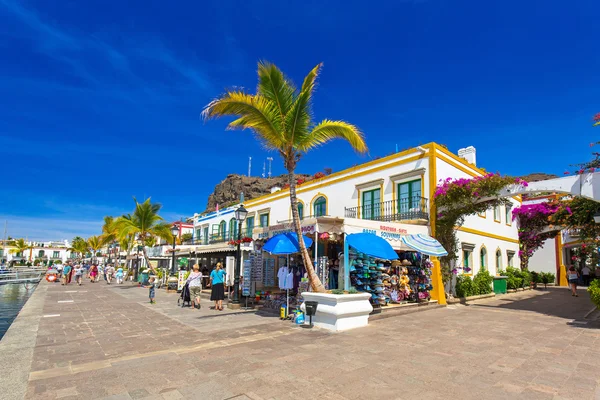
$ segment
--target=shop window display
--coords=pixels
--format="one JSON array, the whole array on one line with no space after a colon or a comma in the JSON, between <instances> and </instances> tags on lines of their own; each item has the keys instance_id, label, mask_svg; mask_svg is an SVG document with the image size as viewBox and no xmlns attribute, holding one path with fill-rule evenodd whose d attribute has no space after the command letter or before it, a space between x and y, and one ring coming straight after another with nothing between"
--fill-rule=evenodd
<instances>
[{"instance_id":1,"label":"shop window display","mask_svg":"<svg viewBox=\"0 0 600 400\"><path fill-rule=\"evenodd\" d=\"M416 252L399 252L399 259L392 261L378 259L350 249L350 273L351 285L361 292L367 292L371 294L371 302L374 307L378 307L409 302L427 301L430 297L429 292L432 288L430 277L432 264L428 257Z\"/></svg>"}]
</instances>

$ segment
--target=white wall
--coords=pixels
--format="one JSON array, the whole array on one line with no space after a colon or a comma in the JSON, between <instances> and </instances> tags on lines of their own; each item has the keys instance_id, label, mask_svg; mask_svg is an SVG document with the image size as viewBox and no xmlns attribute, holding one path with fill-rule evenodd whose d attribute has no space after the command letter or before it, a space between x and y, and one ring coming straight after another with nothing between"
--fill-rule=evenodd
<instances>
[{"instance_id":1,"label":"white wall","mask_svg":"<svg viewBox=\"0 0 600 400\"><path fill-rule=\"evenodd\" d=\"M529 265L528 269L531 271L540 272L550 272L556 274L557 269L556 260L556 240L553 238L545 241L542 248L538 249L529 259Z\"/></svg>"}]
</instances>

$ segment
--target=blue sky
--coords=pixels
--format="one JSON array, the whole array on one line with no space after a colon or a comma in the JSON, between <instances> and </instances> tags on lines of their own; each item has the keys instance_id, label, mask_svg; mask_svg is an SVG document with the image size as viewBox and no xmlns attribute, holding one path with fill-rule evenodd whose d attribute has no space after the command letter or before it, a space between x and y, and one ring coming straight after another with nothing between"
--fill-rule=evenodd
<instances>
[{"instance_id":1,"label":"blue sky","mask_svg":"<svg viewBox=\"0 0 600 400\"><path fill-rule=\"evenodd\" d=\"M256 62L262 58L276 63L297 82L318 62L325 63L314 105L316 118L344 119L356 124L365 132L370 154L358 157L344 144L336 141L304 157L299 172L313 173L328 167L337 170L401 149L432 141L447 145L452 152L470 145L476 146L479 166L513 176L537 171L561 174L572 164L590 159L589 142L597 141L599 131L591 128L591 116L600 110L600 54L598 50L600 3L594 0L562 1L509 1L443 0L359 2L351 1L205 1L199 2L129 1L30 1L0 0L0 153L3 169L0 188L0 221L8 220L9 234L37 239L66 239L98 233L102 217L131 211L134 197L150 196L164 205L164 217L172 220L204 210L208 194L228 173L246 173L249 155L254 159L253 174L260 175L264 158L274 156L273 174L285 172L278 155L265 153L249 133L225 131L225 119L203 123L198 116L204 106L227 87L240 86L253 90L256 84Z\"/></svg>"}]
</instances>

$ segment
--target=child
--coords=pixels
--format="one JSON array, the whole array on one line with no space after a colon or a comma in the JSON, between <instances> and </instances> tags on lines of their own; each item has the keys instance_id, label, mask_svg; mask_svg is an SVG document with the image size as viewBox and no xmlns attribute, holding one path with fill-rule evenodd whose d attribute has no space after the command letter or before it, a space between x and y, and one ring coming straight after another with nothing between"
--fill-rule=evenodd
<instances>
[{"instance_id":1,"label":"child","mask_svg":"<svg viewBox=\"0 0 600 400\"><path fill-rule=\"evenodd\" d=\"M149 294L150 302L151 304L155 304L155 299L155 278L154 277L150 277L148 286L149 288Z\"/></svg>"},{"instance_id":2,"label":"child","mask_svg":"<svg viewBox=\"0 0 600 400\"><path fill-rule=\"evenodd\" d=\"M81 286L82 278L84 269L81 265L77 265L75 268L75 278L78 285Z\"/></svg>"}]
</instances>

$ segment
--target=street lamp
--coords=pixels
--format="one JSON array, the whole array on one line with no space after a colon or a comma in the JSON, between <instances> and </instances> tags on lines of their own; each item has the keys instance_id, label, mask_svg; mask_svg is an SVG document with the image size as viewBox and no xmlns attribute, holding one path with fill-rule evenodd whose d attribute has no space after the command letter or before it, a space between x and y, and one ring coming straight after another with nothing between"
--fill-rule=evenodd
<instances>
[{"instance_id":1,"label":"street lamp","mask_svg":"<svg viewBox=\"0 0 600 400\"><path fill-rule=\"evenodd\" d=\"M176 241L177 235L178 237L179 230L178 226L174 225L171 228L171 232L173 236L173 245L172 262L171 275L175 277L176 272L175 265L175 259Z\"/></svg>"},{"instance_id":2,"label":"street lamp","mask_svg":"<svg viewBox=\"0 0 600 400\"><path fill-rule=\"evenodd\" d=\"M235 218L238 222L237 249L236 265L234 275L234 281L233 304L240 304L239 287L240 280L241 260L241 237L242 223L246 218L248 213L246 209L241 205L235 212Z\"/></svg>"}]
</instances>

